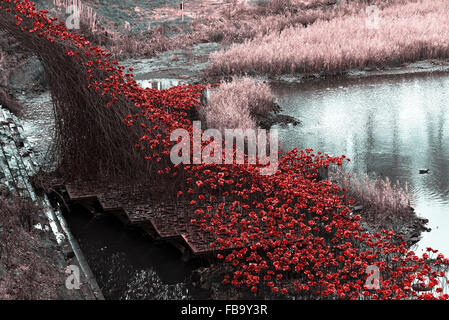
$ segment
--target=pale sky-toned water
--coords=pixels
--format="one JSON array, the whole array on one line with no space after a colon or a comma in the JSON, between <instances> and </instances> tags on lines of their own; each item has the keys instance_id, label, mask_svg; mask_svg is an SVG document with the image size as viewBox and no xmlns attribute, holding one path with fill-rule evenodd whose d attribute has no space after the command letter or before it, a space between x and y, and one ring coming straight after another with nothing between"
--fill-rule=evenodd
<instances>
[{"instance_id":1,"label":"pale sky-toned water","mask_svg":"<svg viewBox=\"0 0 449 320\"><path fill-rule=\"evenodd\" d=\"M284 149L301 148L310 148L333 155L345 155L352 159L348 167L357 172L372 173L408 184L415 197L414 207L419 215L428 219L431 232L425 233L418 245L418 253L428 245L449 255L449 76L442 75L363 80L328 83L277 86L273 88L283 113L299 118L303 123L298 126L279 127L279 136ZM423 175L419 174L419 169L430 169L429 174Z\"/></svg>"}]
</instances>

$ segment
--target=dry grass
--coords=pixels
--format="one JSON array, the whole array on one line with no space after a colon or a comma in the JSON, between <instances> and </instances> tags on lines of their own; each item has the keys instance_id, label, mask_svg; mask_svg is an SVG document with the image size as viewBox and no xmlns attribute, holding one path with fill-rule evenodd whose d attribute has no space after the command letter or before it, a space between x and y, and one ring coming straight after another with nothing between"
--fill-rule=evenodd
<instances>
[{"instance_id":1,"label":"dry grass","mask_svg":"<svg viewBox=\"0 0 449 320\"><path fill-rule=\"evenodd\" d=\"M262 1L254 5L248 5L243 1L234 0L217 7L194 1L189 3L186 14L193 18L192 22L181 24L163 24L140 33L123 32L109 28L102 17L97 17L95 13L85 1L75 0L53 0L56 10L56 15L62 19L68 5L72 5L80 14L80 30L76 30L90 41L113 53L116 58L121 59L132 57L153 57L156 53L170 50L184 48L203 42L240 43L247 39L252 39L272 33L277 33L291 26L300 25L306 26L320 19L329 20L337 14L348 13L347 7L336 5L337 0L274 0ZM171 7L166 7L156 9L152 14L157 17L159 22L167 22L177 16L179 9ZM162 17L159 13L167 11L171 12L166 16ZM355 0L351 3L362 4L364 0ZM166 36L169 32L175 35ZM354 5L349 7L354 11Z\"/></svg>"},{"instance_id":2,"label":"dry grass","mask_svg":"<svg viewBox=\"0 0 449 320\"><path fill-rule=\"evenodd\" d=\"M92 7L88 6L85 1L75 0L52 0L56 10L55 15L63 21L68 6L73 6L80 16L80 29L76 31L91 42L101 47L111 53L118 59L124 59L132 57L153 57L156 53L178 48L183 48L200 42L204 40L200 33L189 34L183 32L183 29L178 26L166 27L162 26L158 26L146 31L138 33L134 33L127 30L117 30L108 26L103 17L98 17ZM174 30L182 33L177 36L171 37L166 36L166 33Z\"/></svg>"},{"instance_id":3,"label":"dry grass","mask_svg":"<svg viewBox=\"0 0 449 320\"><path fill-rule=\"evenodd\" d=\"M289 27L280 33L275 32L232 47L226 51L222 51L211 55L212 65L209 71L210 75L235 74L277 74L311 72L338 72L354 68L362 68L370 64L381 65L392 63L397 64L429 58L441 58L449 56L449 31L446 26L449 22L449 2L442 0L418 0L416 1L397 1L379 11L379 29L374 29L366 24L368 16L359 3L346 5L347 10L343 10L329 21L319 20L306 28L302 26Z\"/></svg>"},{"instance_id":4,"label":"dry grass","mask_svg":"<svg viewBox=\"0 0 449 320\"><path fill-rule=\"evenodd\" d=\"M175 49L186 48L197 43L201 42L197 34L195 35L188 35L184 34L170 38L163 33L160 29L154 29L142 35L136 34L120 34L116 33L112 34L112 38L109 42L110 44L105 46L106 50L114 55L115 58L122 59L133 57L154 57L157 53Z\"/></svg>"},{"instance_id":5,"label":"dry grass","mask_svg":"<svg viewBox=\"0 0 449 320\"><path fill-rule=\"evenodd\" d=\"M195 44L207 41L207 37L205 37L203 33L199 32L186 33L182 32L175 36L170 37L166 34L171 30L160 26L141 33L121 33L107 27L101 25L97 25L96 29L92 30L88 25L81 22L79 33L93 43L103 48L114 56L115 59L123 59L141 57L154 57L157 53L175 49L180 49L189 47Z\"/></svg>"},{"instance_id":6,"label":"dry grass","mask_svg":"<svg viewBox=\"0 0 449 320\"><path fill-rule=\"evenodd\" d=\"M257 5L247 5L243 2L238 2L232 6L230 11L227 6L219 10L218 14L207 18L200 18L193 22L193 28L197 34L202 34L207 41L221 42L226 44L241 43L246 40L259 39L264 36L272 34L277 35L284 30L290 27L299 26L306 27L320 20L328 21L334 18L357 13L365 9L367 4L375 4L382 8L387 7L392 0L358 0L344 1L338 5L336 0L268 0L262 1Z\"/></svg>"},{"instance_id":7,"label":"dry grass","mask_svg":"<svg viewBox=\"0 0 449 320\"><path fill-rule=\"evenodd\" d=\"M252 39L273 33L277 33L291 26L299 25L306 26L313 23L319 19L330 19L335 13L333 6L304 6L301 0L294 4L291 0L289 5L280 1L268 1L256 6L250 6L240 2L232 6L232 11L225 7L220 10L217 15L199 18L192 23L192 28L199 37L214 42L221 42L227 44L236 43L240 43L248 39Z\"/></svg>"},{"instance_id":8,"label":"dry grass","mask_svg":"<svg viewBox=\"0 0 449 320\"><path fill-rule=\"evenodd\" d=\"M191 23L168 25L164 24L140 33L123 32L107 27L103 17L97 16L94 10L85 1L75 0L52 0L56 10L55 14L60 18L64 17L67 6L73 6L80 15L80 30L76 31L93 43L102 47L119 59L123 59L131 57L153 57L156 53L169 50L185 48L203 42L240 43L248 39L252 39L273 33L278 33L289 27L298 25L307 26L318 20L330 20L335 16L352 12L366 1L364 0L351 0L351 6L336 5L337 0L274 0L260 1L254 5L248 5L243 1L233 0L216 7L195 1L189 2L186 14L194 19ZM177 16L179 9L171 7L163 7L153 12L155 16L160 16L160 11L170 11L169 15L157 21L166 22ZM372 0L379 3L389 2L384 0ZM169 32L175 35L166 36Z\"/></svg>"},{"instance_id":9,"label":"dry grass","mask_svg":"<svg viewBox=\"0 0 449 320\"><path fill-rule=\"evenodd\" d=\"M231 82L222 82L220 86L211 90L209 100L207 104L200 107L199 112L201 119L205 122L207 127L217 129L222 132L226 129L233 129L237 128L246 129L257 129L257 117L266 115L273 109L273 97L269 85L263 82L259 82L247 77L242 78L233 78Z\"/></svg>"},{"instance_id":10,"label":"dry grass","mask_svg":"<svg viewBox=\"0 0 449 320\"><path fill-rule=\"evenodd\" d=\"M0 270L0 300L7 300L12 299L16 300L45 299L53 299L57 298L58 292L58 288L62 282L62 272L46 254L46 250L36 230L32 227L38 221L36 220L38 209L29 199L20 198L16 195L6 194L4 190L0 190L0 267L3 271Z\"/></svg>"},{"instance_id":11,"label":"dry grass","mask_svg":"<svg viewBox=\"0 0 449 320\"><path fill-rule=\"evenodd\" d=\"M348 199L354 200L357 205L361 205L366 213L374 217L384 217L390 215L401 215L410 214L411 196L409 192L407 184L404 187L397 181L393 184L387 176L385 179L380 178L372 179L367 175L357 175L351 172L347 172L341 169L337 169L330 172L330 179L337 182L340 187L345 188Z\"/></svg>"},{"instance_id":12,"label":"dry grass","mask_svg":"<svg viewBox=\"0 0 449 320\"><path fill-rule=\"evenodd\" d=\"M311 1L285 0L271 0L262 2L258 5L247 5L240 1L232 1L226 5L220 6L208 14L197 12L201 6L192 12L194 18L192 22L181 25L160 25L144 32L138 34L132 33L122 33L105 26L99 16L92 25L92 13L86 9L79 9L81 20L79 33L86 37L91 42L101 46L118 58L122 59L132 57L151 57L160 52L188 47L201 42L219 42L227 44L238 43L274 32L279 32L290 26L298 25L308 25L319 19L329 19L334 16L336 11L333 5L328 5L328 1L315 0ZM71 4L72 0L59 1L53 0L59 3L60 15L67 4ZM176 35L166 36L169 32ZM189 3L189 7L195 6ZM169 14L167 21L171 19Z\"/></svg>"}]
</instances>

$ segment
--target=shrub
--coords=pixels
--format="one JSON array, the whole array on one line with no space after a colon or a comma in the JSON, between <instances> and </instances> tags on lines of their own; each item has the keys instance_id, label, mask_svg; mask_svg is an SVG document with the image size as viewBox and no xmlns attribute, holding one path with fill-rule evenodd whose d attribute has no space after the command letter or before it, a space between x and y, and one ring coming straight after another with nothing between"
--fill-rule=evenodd
<instances>
[{"instance_id":1,"label":"shrub","mask_svg":"<svg viewBox=\"0 0 449 320\"><path fill-rule=\"evenodd\" d=\"M256 129L256 117L266 115L273 109L273 97L269 85L260 81L256 81L248 77L242 78L233 78L231 82L222 82L220 86L211 90L209 100L207 104L200 107L199 112L202 119L208 128L220 129L223 133L225 129L233 129L237 128L246 129Z\"/></svg>"},{"instance_id":2,"label":"shrub","mask_svg":"<svg viewBox=\"0 0 449 320\"><path fill-rule=\"evenodd\" d=\"M346 189L347 197L355 201L355 203L363 206L367 213L377 217L384 217L393 214L410 214L411 195L410 195L407 183L403 188L397 180L395 184L387 177L384 179L378 177L372 180L367 174L359 175L340 169L330 171L330 179L335 180L340 187Z\"/></svg>"}]
</instances>

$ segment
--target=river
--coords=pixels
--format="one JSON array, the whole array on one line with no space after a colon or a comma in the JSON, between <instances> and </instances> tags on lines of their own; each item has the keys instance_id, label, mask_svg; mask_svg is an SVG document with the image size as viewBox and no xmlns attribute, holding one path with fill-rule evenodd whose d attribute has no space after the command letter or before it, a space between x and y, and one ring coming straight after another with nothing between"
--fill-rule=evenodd
<instances>
[{"instance_id":1,"label":"river","mask_svg":"<svg viewBox=\"0 0 449 320\"><path fill-rule=\"evenodd\" d=\"M273 91L282 109L281 113L296 117L303 122L298 126L278 127L281 144L285 150L309 148L334 155L344 154L350 158L347 168L355 172L372 174L382 177L388 177L393 181L399 180L403 186L406 181L414 198L413 205L418 215L428 219L431 232L425 232L417 246L417 253L430 246L449 255L449 245L447 233L449 226L449 75L391 77L388 78L321 82L317 83L272 85ZM420 169L429 169L429 174L419 174Z\"/></svg>"}]
</instances>

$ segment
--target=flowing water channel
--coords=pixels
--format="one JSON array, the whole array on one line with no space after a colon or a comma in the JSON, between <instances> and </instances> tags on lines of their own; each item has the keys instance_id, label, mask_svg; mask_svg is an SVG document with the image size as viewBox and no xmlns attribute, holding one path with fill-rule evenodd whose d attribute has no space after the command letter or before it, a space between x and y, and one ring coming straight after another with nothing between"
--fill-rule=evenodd
<instances>
[{"instance_id":1,"label":"flowing water channel","mask_svg":"<svg viewBox=\"0 0 449 320\"><path fill-rule=\"evenodd\" d=\"M344 154L350 158L347 168L355 172L372 174L383 177L388 177L393 181L399 180L403 185L407 182L409 189L414 195L414 208L419 216L429 219L428 225L433 231L424 233L416 251L417 253L430 246L449 255L449 238L447 234L449 230L449 75L435 75L433 76L414 76L358 80L287 85L273 85L273 90L282 109L281 113L296 117L303 122L298 126L278 127L280 139L284 150L311 148L334 156ZM429 174L419 174L420 169L429 169Z\"/></svg>"}]
</instances>

